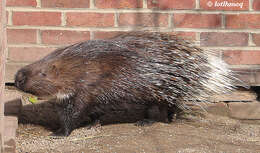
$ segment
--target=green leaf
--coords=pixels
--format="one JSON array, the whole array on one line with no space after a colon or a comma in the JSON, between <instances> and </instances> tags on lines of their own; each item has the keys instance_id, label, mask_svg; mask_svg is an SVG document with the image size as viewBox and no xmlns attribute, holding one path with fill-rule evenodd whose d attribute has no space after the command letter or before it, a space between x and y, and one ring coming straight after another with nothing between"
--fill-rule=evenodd
<instances>
[{"instance_id":1,"label":"green leaf","mask_svg":"<svg viewBox=\"0 0 260 153\"><path fill-rule=\"evenodd\" d=\"M33 104L37 103L38 101L37 97L30 97L28 98L29 102L31 102Z\"/></svg>"}]
</instances>

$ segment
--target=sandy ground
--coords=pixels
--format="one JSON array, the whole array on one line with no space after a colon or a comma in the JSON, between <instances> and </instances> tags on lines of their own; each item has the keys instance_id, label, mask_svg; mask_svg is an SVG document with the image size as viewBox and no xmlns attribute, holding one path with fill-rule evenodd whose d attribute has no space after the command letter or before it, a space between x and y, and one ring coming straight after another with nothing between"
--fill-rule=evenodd
<instances>
[{"instance_id":1,"label":"sandy ground","mask_svg":"<svg viewBox=\"0 0 260 153\"><path fill-rule=\"evenodd\" d=\"M209 109L208 112L198 110L182 115L181 119L175 119L171 124L160 123L156 123L150 126L140 127L136 126L132 123L120 123L94 127L90 128L84 127L74 130L70 136L65 138L58 138L49 136L52 132L43 126L28 124L19 124L19 127L17 131L17 153L24 153L26 152L31 153L176 153L248 153L260 153L260 120L239 120L233 119L227 116L223 112L220 114L213 109Z\"/></svg>"}]
</instances>

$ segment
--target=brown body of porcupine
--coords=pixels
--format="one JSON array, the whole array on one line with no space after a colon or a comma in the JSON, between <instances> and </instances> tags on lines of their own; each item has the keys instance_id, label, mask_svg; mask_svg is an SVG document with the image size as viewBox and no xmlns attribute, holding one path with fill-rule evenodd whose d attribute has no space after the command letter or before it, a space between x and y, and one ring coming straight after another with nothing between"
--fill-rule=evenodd
<instances>
[{"instance_id":1,"label":"brown body of porcupine","mask_svg":"<svg viewBox=\"0 0 260 153\"><path fill-rule=\"evenodd\" d=\"M185 108L185 102L205 101L214 94L224 93L233 89L234 76L223 61L209 51L205 51L197 47L192 43L173 35L151 32L132 32L106 40L95 40L79 43L63 48L56 50L42 59L24 67L17 72L15 80L15 85L22 90L33 94L37 96L52 96L57 98L57 101L62 102L64 108L59 114L61 127L56 134L61 135L69 135L73 129L77 128L81 122L81 114L88 115L91 119L96 120L101 116L114 110L146 108L145 118L163 122L169 122L176 106L179 108ZM159 111L158 115L153 114L154 109Z\"/></svg>"}]
</instances>

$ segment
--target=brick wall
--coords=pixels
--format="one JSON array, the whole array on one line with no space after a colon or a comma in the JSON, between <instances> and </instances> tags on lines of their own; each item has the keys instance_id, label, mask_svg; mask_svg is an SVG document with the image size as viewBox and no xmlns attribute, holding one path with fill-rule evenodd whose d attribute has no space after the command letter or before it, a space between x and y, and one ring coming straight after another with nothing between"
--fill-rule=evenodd
<instances>
[{"instance_id":1,"label":"brick wall","mask_svg":"<svg viewBox=\"0 0 260 153\"><path fill-rule=\"evenodd\" d=\"M3 101L4 83L5 63L6 47L6 40L5 25L4 27L6 19L5 10L5 0L1 0L0 3L0 153L3 153L4 137L3 138L4 134L4 105Z\"/></svg>"},{"instance_id":2,"label":"brick wall","mask_svg":"<svg viewBox=\"0 0 260 153\"><path fill-rule=\"evenodd\" d=\"M105 38L113 36L120 32L136 30L149 30L176 33L182 36L193 39L199 42L202 47L219 50L223 58L231 67L248 71L242 76L254 85L260 84L260 74L257 69L260 68L260 0L7 0L8 27L8 42L7 73L6 77L8 81L12 81L14 72L22 65L35 61L58 47L84 40ZM232 3L237 6L229 6Z\"/></svg>"}]
</instances>

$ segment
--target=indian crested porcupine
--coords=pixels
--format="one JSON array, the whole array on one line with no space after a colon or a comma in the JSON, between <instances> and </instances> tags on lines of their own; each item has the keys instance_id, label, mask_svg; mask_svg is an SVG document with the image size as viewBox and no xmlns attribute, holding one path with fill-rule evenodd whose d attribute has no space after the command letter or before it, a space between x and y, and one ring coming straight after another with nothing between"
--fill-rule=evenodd
<instances>
[{"instance_id":1,"label":"indian crested porcupine","mask_svg":"<svg viewBox=\"0 0 260 153\"><path fill-rule=\"evenodd\" d=\"M82 115L88 115L93 121L98 119L103 115L113 110L128 109L137 109L134 107L143 107L147 109L144 119L149 119L164 122L169 122L174 111L174 108L185 108L185 103L189 102L206 101L210 96L227 92L234 88L233 84L236 79L225 63L220 58L210 51L206 51L196 46L191 42L178 37L174 35L152 32L131 32L106 40L93 40L79 43L63 48L58 49L53 52L42 59L24 67L17 72L15 79L15 85L22 90L40 97L49 96L56 97L58 102L62 102L63 108L59 114L61 127L56 134L68 136L82 121ZM160 112L155 115L152 111L156 109Z\"/></svg>"}]
</instances>

